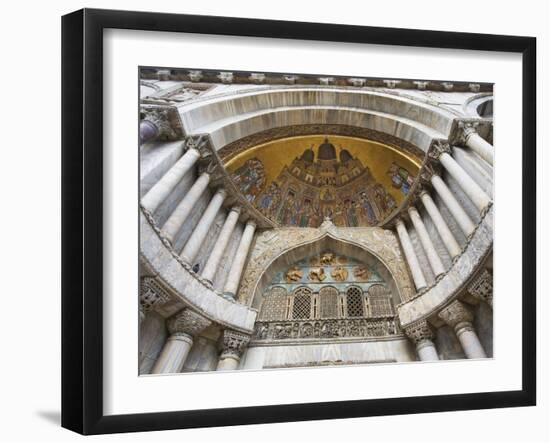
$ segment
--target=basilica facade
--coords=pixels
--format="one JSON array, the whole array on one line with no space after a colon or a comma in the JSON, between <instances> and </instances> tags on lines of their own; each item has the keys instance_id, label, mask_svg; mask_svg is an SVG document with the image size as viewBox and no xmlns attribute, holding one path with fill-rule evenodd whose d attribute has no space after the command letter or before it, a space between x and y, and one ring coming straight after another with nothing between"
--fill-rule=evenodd
<instances>
[{"instance_id":1,"label":"basilica facade","mask_svg":"<svg viewBox=\"0 0 550 443\"><path fill-rule=\"evenodd\" d=\"M140 71L139 184L140 255L139 330L139 371L140 375L225 370L251 370L340 365L489 358L493 356L492 281L493 209L493 88L491 84L335 77L147 68Z\"/></svg>"}]
</instances>

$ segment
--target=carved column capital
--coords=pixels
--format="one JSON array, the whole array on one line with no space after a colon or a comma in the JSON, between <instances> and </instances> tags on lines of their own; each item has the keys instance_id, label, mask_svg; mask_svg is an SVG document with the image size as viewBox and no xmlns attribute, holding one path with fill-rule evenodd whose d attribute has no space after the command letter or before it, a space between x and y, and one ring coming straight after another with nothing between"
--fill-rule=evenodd
<instances>
[{"instance_id":1,"label":"carved column capital","mask_svg":"<svg viewBox=\"0 0 550 443\"><path fill-rule=\"evenodd\" d=\"M426 320L422 320L414 323L404 328L407 336L411 339L416 346L420 345L427 340L432 341L434 337L433 331L431 327Z\"/></svg>"},{"instance_id":2,"label":"carved column capital","mask_svg":"<svg viewBox=\"0 0 550 443\"><path fill-rule=\"evenodd\" d=\"M222 350L221 354L221 358L230 357L240 359L243 352L247 346L250 340L250 336L246 334L231 330L227 329L223 331L221 344Z\"/></svg>"},{"instance_id":3,"label":"carved column capital","mask_svg":"<svg viewBox=\"0 0 550 443\"><path fill-rule=\"evenodd\" d=\"M493 301L493 278L492 274L488 269L484 269L473 281L468 288L468 292L473 296L479 300L487 303L492 307Z\"/></svg>"},{"instance_id":4,"label":"carved column capital","mask_svg":"<svg viewBox=\"0 0 550 443\"><path fill-rule=\"evenodd\" d=\"M142 107L141 110L142 120L149 121L156 127L157 131L156 138L160 140L173 140L177 139L182 135L180 130L174 120L179 117L173 115L176 111L169 107L164 107L156 106L154 107Z\"/></svg>"},{"instance_id":5,"label":"carved column capital","mask_svg":"<svg viewBox=\"0 0 550 443\"><path fill-rule=\"evenodd\" d=\"M453 143L460 145L465 145L469 137L477 133L477 129L480 123L475 121L462 121L462 120L458 122L457 127L456 135L453 139Z\"/></svg>"},{"instance_id":6,"label":"carved column capital","mask_svg":"<svg viewBox=\"0 0 550 443\"><path fill-rule=\"evenodd\" d=\"M211 154L208 137L203 134L196 136L187 136L185 140L185 147L186 151L194 149L200 153L201 157L205 157Z\"/></svg>"},{"instance_id":7,"label":"carved column capital","mask_svg":"<svg viewBox=\"0 0 550 443\"><path fill-rule=\"evenodd\" d=\"M199 334L211 324L211 321L189 309L184 309L168 319L167 326L171 335L184 335L192 338Z\"/></svg>"},{"instance_id":8,"label":"carved column capital","mask_svg":"<svg viewBox=\"0 0 550 443\"><path fill-rule=\"evenodd\" d=\"M428 151L428 157L433 160L438 161L443 154L451 154L451 147L449 143L445 140L440 140L438 139L433 142Z\"/></svg>"},{"instance_id":9,"label":"carved column capital","mask_svg":"<svg viewBox=\"0 0 550 443\"><path fill-rule=\"evenodd\" d=\"M167 302L169 300L169 296L159 284L154 277L145 277L140 280L140 293L139 295L140 309L144 314L153 310Z\"/></svg>"},{"instance_id":10,"label":"carved column capital","mask_svg":"<svg viewBox=\"0 0 550 443\"><path fill-rule=\"evenodd\" d=\"M438 317L444 321L445 323L453 328L458 335L459 331L466 329L472 330L473 313L461 302L455 299L451 304L444 308L439 312Z\"/></svg>"}]
</instances>

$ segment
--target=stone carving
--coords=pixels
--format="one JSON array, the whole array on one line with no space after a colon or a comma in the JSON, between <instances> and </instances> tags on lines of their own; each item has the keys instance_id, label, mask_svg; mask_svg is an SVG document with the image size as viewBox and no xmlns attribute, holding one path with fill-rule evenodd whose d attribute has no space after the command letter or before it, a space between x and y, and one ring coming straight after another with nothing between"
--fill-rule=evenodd
<instances>
[{"instance_id":1,"label":"stone carving","mask_svg":"<svg viewBox=\"0 0 550 443\"><path fill-rule=\"evenodd\" d=\"M189 309L184 309L168 319L167 326L170 334L174 335L181 334L189 336L192 338L211 325L211 321Z\"/></svg>"},{"instance_id":2,"label":"stone carving","mask_svg":"<svg viewBox=\"0 0 550 443\"><path fill-rule=\"evenodd\" d=\"M367 267L362 265L360 265L353 268L353 274L356 280L363 281L367 281L369 278L370 274Z\"/></svg>"},{"instance_id":3,"label":"stone carving","mask_svg":"<svg viewBox=\"0 0 550 443\"><path fill-rule=\"evenodd\" d=\"M248 344L250 340L250 336L233 330L226 329L223 333L222 338L222 350L221 357L233 356L237 358L240 358L244 350Z\"/></svg>"},{"instance_id":4,"label":"stone carving","mask_svg":"<svg viewBox=\"0 0 550 443\"><path fill-rule=\"evenodd\" d=\"M159 284L155 278L151 277L145 277L140 280L140 293L139 298L141 311L146 313L167 302L170 298L168 294Z\"/></svg>"},{"instance_id":5,"label":"stone carving","mask_svg":"<svg viewBox=\"0 0 550 443\"><path fill-rule=\"evenodd\" d=\"M198 82L202 79L203 75L202 71L198 70L190 70L188 76L189 74L189 79L193 82Z\"/></svg>"},{"instance_id":6,"label":"stone carving","mask_svg":"<svg viewBox=\"0 0 550 443\"><path fill-rule=\"evenodd\" d=\"M382 337L387 336L400 335L401 333L396 321L392 318L375 320L365 319L339 319L317 320L285 321L287 322L274 321L272 322L257 322L255 326L254 339L261 340L316 339L352 337Z\"/></svg>"},{"instance_id":7,"label":"stone carving","mask_svg":"<svg viewBox=\"0 0 550 443\"><path fill-rule=\"evenodd\" d=\"M433 142L428 151L428 155L432 160L436 160L438 161L441 156L445 153L450 155L452 151L450 145L447 141L438 139Z\"/></svg>"},{"instance_id":8,"label":"stone carving","mask_svg":"<svg viewBox=\"0 0 550 443\"><path fill-rule=\"evenodd\" d=\"M401 301L407 301L415 295L414 287L411 280L395 234L391 231L380 228L337 228L328 219L319 229L309 228L296 229L292 228L283 228L258 232L257 237L241 282L239 293L239 300L244 303L250 302L253 298L255 289L262 275L273 260L285 252L303 244L322 239L327 234L333 238L352 243L375 254L390 271L399 288Z\"/></svg>"},{"instance_id":9,"label":"stone carving","mask_svg":"<svg viewBox=\"0 0 550 443\"><path fill-rule=\"evenodd\" d=\"M468 292L473 296L480 300L485 302L492 306L493 302L493 277L490 271L485 268L473 281L468 288Z\"/></svg>"},{"instance_id":10,"label":"stone carving","mask_svg":"<svg viewBox=\"0 0 550 443\"><path fill-rule=\"evenodd\" d=\"M427 321L424 320L413 323L405 328L405 333L417 346L423 342L427 340L433 340L434 336L433 331L431 327Z\"/></svg>"},{"instance_id":11,"label":"stone carving","mask_svg":"<svg viewBox=\"0 0 550 443\"><path fill-rule=\"evenodd\" d=\"M454 328L455 332L467 327L472 328L471 322L473 321L473 314L463 303L458 300L454 300L451 304L444 308L439 312L438 317L444 321L445 323Z\"/></svg>"},{"instance_id":12,"label":"stone carving","mask_svg":"<svg viewBox=\"0 0 550 443\"><path fill-rule=\"evenodd\" d=\"M316 268L312 268L309 273L308 276L309 280L313 281L317 281L320 282L326 279L326 275L323 267L318 267Z\"/></svg>"},{"instance_id":13,"label":"stone carving","mask_svg":"<svg viewBox=\"0 0 550 443\"><path fill-rule=\"evenodd\" d=\"M334 268L331 273L332 278L336 281L346 281L348 277L348 272L346 268L339 266L335 268Z\"/></svg>"},{"instance_id":14,"label":"stone carving","mask_svg":"<svg viewBox=\"0 0 550 443\"><path fill-rule=\"evenodd\" d=\"M285 273L285 281L290 282L294 282L299 281L302 277L302 270L298 267L295 266L291 268Z\"/></svg>"},{"instance_id":15,"label":"stone carving","mask_svg":"<svg viewBox=\"0 0 550 443\"><path fill-rule=\"evenodd\" d=\"M159 140L175 140L182 136L182 133L177 122L178 117L176 108L158 106L152 107L148 106L146 107L142 106L140 110L143 120L147 120L154 124L158 131L157 138Z\"/></svg>"},{"instance_id":16,"label":"stone carving","mask_svg":"<svg viewBox=\"0 0 550 443\"><path fill-rule=\"evenodd\" d=\"M249 79L253 82L257 84L261 84L264 83L266 77L265 74L261 73L251 73L249 77Z\"/></svg>"},{"instance_id":17,"label":"stone carving","mask_svg":"<svg viewBox=\"0 0 550 443\"><path fill-rule=\"evenodd\" d=\"M334 264L335 262L335 254L331 252L324 252L320 257L320 264L324 266L330 266Z\"/></svg>"},{"instance_id":18,"label":"stone carving","mask_svg":"<svg viewBox=\"0 0 550 443\"><path fill-rule=\"evenodd\" d=\"M219 79L225 84L229 84L233 82L233 78L234 78L233 72L220 72L218 76Z\"/></svg>"}]
</instances>

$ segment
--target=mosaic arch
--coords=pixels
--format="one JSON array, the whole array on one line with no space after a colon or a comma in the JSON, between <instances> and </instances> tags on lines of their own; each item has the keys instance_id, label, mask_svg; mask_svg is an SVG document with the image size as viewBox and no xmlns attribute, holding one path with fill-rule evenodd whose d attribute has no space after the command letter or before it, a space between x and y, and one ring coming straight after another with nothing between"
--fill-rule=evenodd
<instances>
[{"instance_id":1,"label":"mosaic arch","mask_svg":"<svg viewBox=\"0 0 550 443\"><path fill-rule=\"evenodd\" d=\"M337 227L375 226L381 223L406 197L419 169L418 160L389 146L380 143L357 138L338 135L309 135L276 140L245 150L225 164L235 183L247 200L268 218L280 226L295 227L318 227L328 216Z\"/></svg>"}]
</instances>

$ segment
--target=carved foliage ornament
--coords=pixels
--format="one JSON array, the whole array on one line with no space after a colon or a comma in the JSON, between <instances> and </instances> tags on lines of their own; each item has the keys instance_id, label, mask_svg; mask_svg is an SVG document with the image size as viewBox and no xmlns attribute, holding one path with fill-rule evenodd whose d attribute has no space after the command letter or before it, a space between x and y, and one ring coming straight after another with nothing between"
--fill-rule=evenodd
<instances>
[{"instance_id":1,"label":"carved foliage ornament","mask_svg":"<svg viewBox=\"0 0 550 443\"><path fill-rule=\"evenodd\" d=\"M167 107L142 107L141 112L143 119L149 121L154 124L158 131L157 139L162 140L175 140L181 136L180 132L173 123L173 119L172 112L178 112L174 109Z\"/></svg>"},{"instance_id":2,"label":"carved foliage ornament","mask_svg":"<svg viewBox=\"0 0 550 443\"><path fill-rule=\"evenodd\" d=\"M445 323L452 327L457 331L465 327L471 327L471 323L473 320L473 314L461 301L455 300L449 305L440 311L438 315Z\"/></svg>"},{"instance_id":3,"label":"carved foliage ornament","mask_svg":"<svg viewBox=\"0 0 550 443\"><path fill-rule=\"evenodd\" d=\"M438 160L445 153L450 155L452 151L450 145L447 141L443 140L435 140L429 149L428 154L429 158L434 160Z\"/></svg>"},{"instance_id":4,"label":"carved foliage ornament","mask_svg":"<svg viewBox=\"0 0 550 443\"><path fill-rule=\"evenodd\" d=\"M492 306L493 294L493 278L491 273L486 269L478 275L471 284L468 289L471 295L482 301L486 302Z\"/></svg>"},{"instance_id":5,"label":"carved foliage ornament","mask_svg":"<svg viewBox=\"0 0 550 443\"><path fill-rule=\"evenodd\" d=\"M165 303L169 300L169 296L153 277L146 277L141 279L140 286L140 293L139 298L141 310L146 313Z\"/></svg>"},{"instance_id":6,"label":"carved foliage ornament","mask_svg":"<svg viewBox=\"0 0 550 443\"><path fill-rule=\"evenodd\" d=\"M250 337L248 335L231 330L224 330L222 340L222 356L226 356L230 355L239 358L246 347L250 341Z\"/></svg>"},{"instance_id":7,"label":"carved foliage ornament","mask_svg":"<svg viewBox=\"0 0 550 443\"><path fill-rule=\"evenodd\" d=\"M432 329L429 324L425 321L420 321L410 325L405 328L405 332L408 337L417 345L427 340L433 340L434 336Z\"/></svg>"},{"instance_id":8,"label":"carved foliage ornament","mask_svg":"<svg viewBox=\"0 0 550 443\"><path fill-rule=\"evenodd\" d=\"M196 313L188 309L184 309L170 318L167 323L168 329L171 334L184 334L193 337L200 333L210 325L211 321Z\"/></svg>"}]
</instances>

